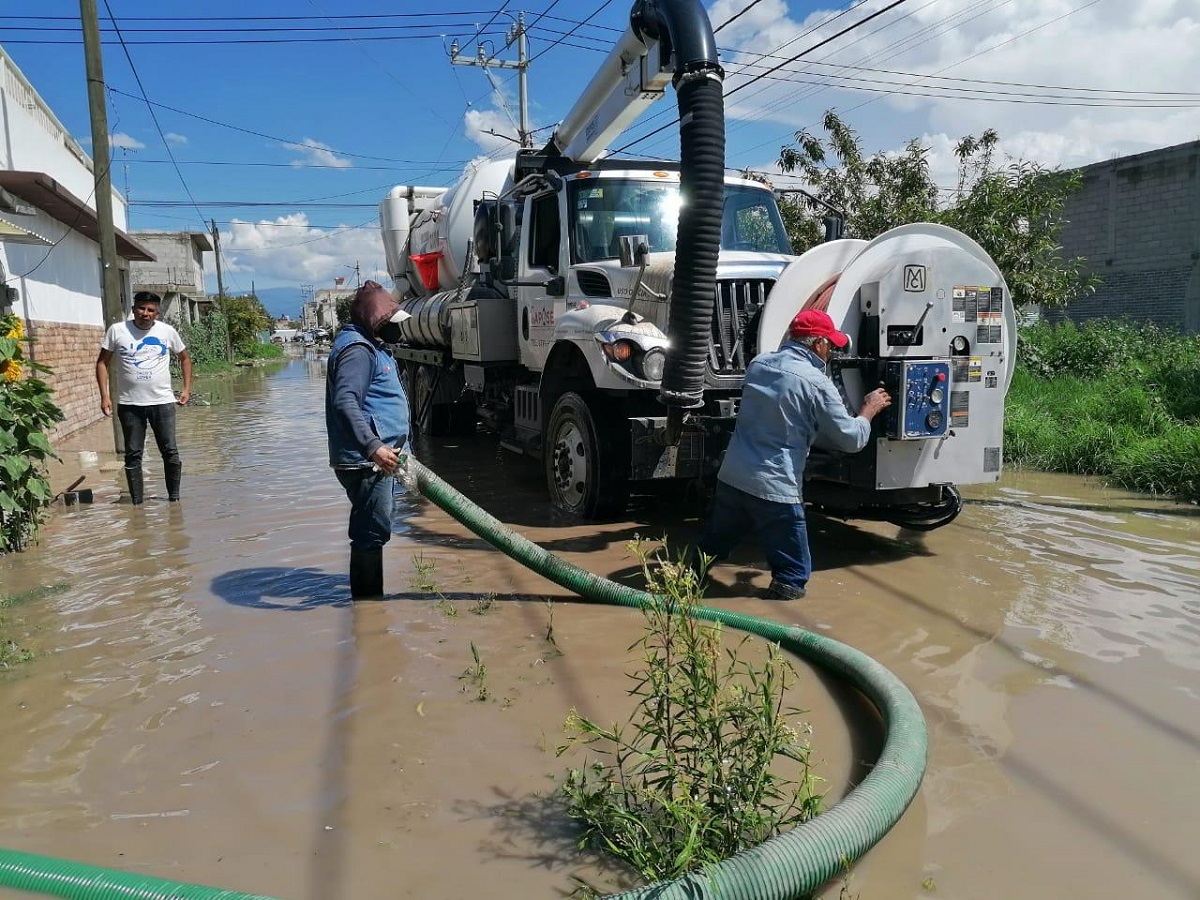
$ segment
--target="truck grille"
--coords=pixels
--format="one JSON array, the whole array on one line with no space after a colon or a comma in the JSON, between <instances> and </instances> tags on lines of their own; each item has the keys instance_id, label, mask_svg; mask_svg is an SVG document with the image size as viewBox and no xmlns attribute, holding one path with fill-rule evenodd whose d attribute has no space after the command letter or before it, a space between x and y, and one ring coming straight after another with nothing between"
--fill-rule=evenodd
<instances>
[{"instance_id":1,"label":"truck grille","mask_svg":"<svg viewBox=\"0 0 1200 900\"><path fill-rule=\"evenodd\" d=\"M747 363L756 354L758 316L774 283L773 279L718 280L711 329L712 342L709 353L709 365L711 372L717 375L739 375L744 373Z\"/></svg>"}]
</instances>

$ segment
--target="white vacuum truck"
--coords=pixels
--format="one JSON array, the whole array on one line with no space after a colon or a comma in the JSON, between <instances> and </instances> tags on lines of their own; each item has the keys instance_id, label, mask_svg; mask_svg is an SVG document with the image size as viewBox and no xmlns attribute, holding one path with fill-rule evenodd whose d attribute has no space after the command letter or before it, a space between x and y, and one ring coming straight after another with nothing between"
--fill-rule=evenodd
<instances>
[{"instance_id":1,"label":"white vacuum truck","mask_svg":"<svg viewBox=\"0 0 1200 900\"><path fill-rule=\"evenodd\" d=\"M713 478L734 427L744 368L758 352L777 348L792 317L804 304L821 303L854 339L854 350L831 368L854 410L866 386L884 383L897 399L894 416L877 424L877 439L854 457L814 449L805 496L833 512L928 528L950 521L960 508L954 485L998 478L1004 392L1013 366L1014 320L1010 296L999 272L983 252L961 234L934 226L909 226L870 242L843 240L823 244L798 259L792 253L772 190L757 182L725 175L722 77L711 26L700 0L639 0L633 8L630 27L546 146L502 160L475 160L452 189L399 186L380 205L387 264L409 319L395 354L402 364L416 429L435 435L471 432L480 421L509 449L542 459L551 501L566 512L593 518L623 511L632 484L658 479ZM681 159L647 162L604 158L606 148L643 110L661 97L671 82L679 104Z\"/></svg>"}]
</instances>

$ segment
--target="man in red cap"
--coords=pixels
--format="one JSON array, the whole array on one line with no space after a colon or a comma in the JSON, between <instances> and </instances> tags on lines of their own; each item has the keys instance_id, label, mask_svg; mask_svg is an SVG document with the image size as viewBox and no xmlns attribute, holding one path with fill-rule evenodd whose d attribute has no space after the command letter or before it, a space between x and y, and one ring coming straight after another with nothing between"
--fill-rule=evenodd
<instances>
[{"instance_id":1,"label":"man in red cap","mask_svg":"<svg viewBox=\"0 0 1200 900\"><path fill-rule=\"evenodd\" d=\"M812 571L802 494L803 476L809 450L820 433L824 444L851 454L864 448L870 437L872 419L892 402L881 388L866 395L857 417L851 417L831 380L824 373L831 349L845 350L850 337L837 330L827 312L805 309L791 321L787 339L778 351L759 355L747 367L736 427L720 469L714 503L696 547L701 553L718 560L728 555L746 534L757 531L773 575L767 596L787 600L803 598Z\"/></svg>"},{"instance_id":2,"label":"man in red cap","mask_svg":"<svg viewBox=\"0 0 1200 900\"><path fill-rule=\"evenodd\" d=\"M350 321L341 328L331 347L328 360L325 411L330 464L351 502L348 532L350 543L350 586L352 598L380 597L383 592L382 548L391 538L394 476L399 464L399 454L409 435L409 405L400 381L396 363L386 345L400 340L399 323L409 317L387 290L374 281L367 281L357 291L350 306Z\"/></svg>"}]
</instances>

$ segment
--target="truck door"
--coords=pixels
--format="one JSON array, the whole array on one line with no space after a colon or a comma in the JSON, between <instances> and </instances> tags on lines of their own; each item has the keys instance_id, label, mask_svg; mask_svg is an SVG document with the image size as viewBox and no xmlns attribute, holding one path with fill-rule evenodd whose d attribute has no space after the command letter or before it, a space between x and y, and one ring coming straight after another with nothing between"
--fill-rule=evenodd
<instances>
[{"instance_id":1,"label":"truck door","mask_svg":"<svg viewBox=\"0 0 1200 900\"><path fill-rule=\"evenodd\" d=\"M541 371L553 341L556 320L565 312L565 289L547 289L547 283L565 284L565 261L566 243L562 237L560 197L555 191L531 196L527 201L518 279L518 318L520 362L533 371Z\"/></svg>"}]
</instances>

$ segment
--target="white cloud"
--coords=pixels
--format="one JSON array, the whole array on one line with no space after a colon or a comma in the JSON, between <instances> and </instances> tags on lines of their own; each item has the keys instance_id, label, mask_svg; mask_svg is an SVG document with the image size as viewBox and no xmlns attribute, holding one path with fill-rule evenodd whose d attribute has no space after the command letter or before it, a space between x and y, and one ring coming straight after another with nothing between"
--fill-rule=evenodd
<instances>
[{"instance_id":1,"label":"white cloud","mask_svg":"<svg viewBox=\"0 0 1200 900\"><path fill-rule=\"evenodd\" d=\"M125 133L119 132L110 135L110 146L116 148L128 150L139 150L145 148L145 144Z\"/></svg>"},{"instance_id":2,"label":"white cloud","mask_svg":"<svg viewBox=\"0 0 1200 900\"><path fill-rule=\"evenodd\" d=\"M470 110L463 116L466 136L486 151L503 150L515 152L517 148L517 130L506 113L500 109L493 108L484 110Z\"/></svg>"},{"instance_id":3,"label":"white cloud","mask_svg":"<svg viewBox=\"0 0 1200 900\"><path fill-rule=\"evenodd\" d=\"M338 156L329 146L310 138L306 138L302 143L297 144L289 143L283 145L289 149L303 153L303 158L292 161L291 165L296 167L319 166L338 168L350 168L353 164L350 159Z\"/></svg>"},{"instance_id":4,"label":"white cloud","mask_svg":"<svg viewBox=\"0 0 1200 900\"><path fill-rule=\"evenodd\" d=\"M169 132L164 135L165 139L168 143L180 145L187 144L189 139L184 135L172 132Z\"/></svg>"},{"instance_id":5,"label":"white cloud","mask_svg":"<svg viewBox=\"0 0 1200 900\"><path fill-rule=\"evenodd\" d=\"M1052 165L1079 165L1200 138L1200 98L1167 92L1188 92L1200 76L1200 3L1195 0L1145 0L1139 3L1101 2L1085 6L1085 0L1009 0L981 5L975 0L940 0L890 11L787 68L788 83L763 79L742 89L727 102L732 165L774 155L800 127L818 131L824 111L832 107L863 136L866 150L895 149L917 135L932 149L931 162L942 184L953 184L953 159L948 154L957 138L992 127L1000 133L1002 153ZM777 64L885 5L886 0L874 0L779 50L783 43L838 13L832 9L814 11L803 19L790 18L785 0L764 0L718 35L719 44L742 52L726 55L727 90L764 71L762 53L776 53L766 64ZM744 0L717 0L710 15L717 24L744 8ZM1131 91L1158 92L1159 104ZM759 65L738 76L747 60Z\"/></svg>"},{"instance_id":6,"label":"white cloud","mask_svg":"<svg viewBox=\"0 0 1200 900\"><path fill-rule=\"evenodd\" d=\"M362 279L374 278L384 284L389 284L387 273L375 272L373 267L384 260L380 230L374 222L361 226L340 225L333 229L313 228L306 213L299 212L269 220L250 222L235 220L221 232L222 264L227 271L251 274L259 282L306 283L331 286L336 276L354 276L346 267L360 263Z\"/></svg>"}]
</instances>

